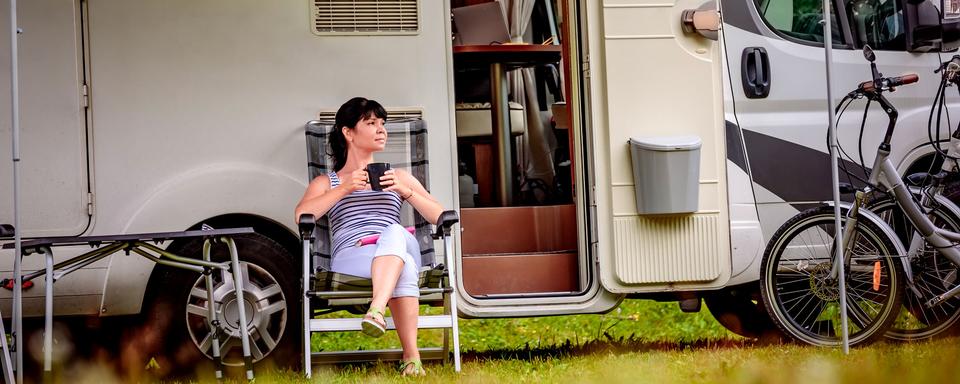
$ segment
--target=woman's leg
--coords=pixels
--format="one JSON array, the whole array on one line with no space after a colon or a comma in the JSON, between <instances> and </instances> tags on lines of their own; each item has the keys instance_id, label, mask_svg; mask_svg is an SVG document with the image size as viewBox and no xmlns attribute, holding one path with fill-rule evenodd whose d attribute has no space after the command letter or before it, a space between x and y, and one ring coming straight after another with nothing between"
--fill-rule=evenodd
<instances>
[{"instance_id":1,"label":"woman's leg","mask_svg":"<svg viewBox=\"0 0 960 384\"><path fill-rule=\"evenodd\" d=\"M419 288L418 284L420 264L419 259L415 259L413 255L420 256L419 247L415 238L400 225L392 225L385 229L380 241L388 240L381 245L385 248L376 253L396 253L402 261L392 292L392 297L389 301L392 316L402 345L404 361L419 360L420 355L417 343L419 304Z\"/></svg>"},{"instance_id":2,"label":"woman's leg","mask_svg":"<svg viewBox=\"0 0 960 384\"><path fill-rule=\"evenodd\" d=\"M403 360L408 361L421 358L417 345L418 320L419 302L418 297L395 297L389 301L392 317L394 321L403 351Z\"/></svg>"},{"instance_id":3,"label":"woman's leg","mask_svg":"<svg viewBox=\"0 0 960 384\"><path fill-rule=\"evenodd\" d=\"M371 266L371 278L373 286L373 295L371 306L378 309L384 309L391 297L404 296L417 296L419 292L417 286L417 277L418 264L410 255L410 251L415 251L419 256L419 249L414 238L401 226L396 224L385 227L380 236Z\"/></svg>"},{"instance_id":4,"label":"woman's leg","mask_svg":"<svg viewBox=\"0 0 960 384\"><path fill-rule=\"evenodd\" d=\"M419 289L418 285L420 262L412 256L420 256L419 247L415 238L400 225L389 225L381 234L372 268L374 296L371 306L380 309L380 303L389 304L396 329L402 345L404 361L419 360L420 355L417 343L419 304Z\"/></svg>"},{"instance_id":5,"label":"woman's leg","mask_svg":"<svg viewBox=\"0 0 960 384\"><path fill-rule=\"evenodd\" d=\"M376 256L371 265L371 275L373 294L371 303L371 307L383 310L386 306L393 293L404 265L404 261L401 257L394 255Z\"/></svg>"}]
</instances>

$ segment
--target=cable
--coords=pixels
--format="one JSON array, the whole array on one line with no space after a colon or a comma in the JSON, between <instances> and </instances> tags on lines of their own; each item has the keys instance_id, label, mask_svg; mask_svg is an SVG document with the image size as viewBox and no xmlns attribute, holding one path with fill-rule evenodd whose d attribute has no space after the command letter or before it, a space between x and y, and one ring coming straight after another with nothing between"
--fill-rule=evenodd
<instances>
[{"instance_id":1,"label":"cable","mask_svg":"<svg viewBox=\"0 0 960 384\"><path fill-rule=\"evenodd\" d=\"M865 128L865 125L870 104L871 104L872 100L868 99L864 109L864 112L860 127L858 142L858 152L860 162L860 166L861 170L866 178L870 177L867 173L863 156L863 140Z\"/></svg>"},{"instance_id":2,"label":"cable","mask_svg":"<svg viewBox=\"0 0 960 384\"><path fill-rule=\"evenodd\" d=\"M945 89L947 85L947 81L946 77L942 77L940 85L937 90L928 120L928 138L931 146L937 154L945 159L960 160L960 157L950 156L940 145L940 137L941 116L946 105L945 98ZM936 125L934 125L934 116L936 113ZM936 137L934 137L934 129L936 132ZM957 91L960 92L960 87ZM960 124L957 128L960 129Z\"/></svg>"},{"instance_id":3,"label":"cable","mask_svg":"<svg viewBox=\"0 0 960 384\"><path fill-rule=\"evenodd\" d=\"M847 169L846 164L843 160L844 156L852 163L856 164L852 157L844 150L838 138L837 145L841 155L841 161L838 162L839 168L843 171L846 176L848 183L853 185L853 178L865 185L869 185L869 183L864 179L854 174ZM836 126L838 126L843 115L846 110L852 103L855 99L847 95L837 108L839 112L836 119ZM828 135L827 142L827 146L829 149L830 144ZM860 168L864 168L862 164Z\"/></svg>"}]
</instances>

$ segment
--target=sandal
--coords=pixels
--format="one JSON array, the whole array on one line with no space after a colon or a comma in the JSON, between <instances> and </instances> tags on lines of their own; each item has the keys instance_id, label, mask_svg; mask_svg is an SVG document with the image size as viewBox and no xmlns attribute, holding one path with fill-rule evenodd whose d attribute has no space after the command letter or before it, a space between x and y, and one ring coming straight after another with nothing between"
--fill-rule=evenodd
<instances>
[{"instance_id":1,"label":"sandal","mask_svg":"<svg viewBox=\"0 0 960 384\"><path fill-rule=\"evenodd\" d=\"M402 376L426 376L426 372L424 368L420 359L412 359L408 361L401 360L398 370L400 371Z\"/></svg>"},{"instance_id":2,"label":"sandal","mask_svg":"<svg viewBox=\"0 0 960 384\"><path fill-rule=\"evenodd\" d=\"M365 315L361 323L362 333L368 336L376 338L382 336L386 330L386 324L383 318L383 310L371 307Z\"/></svg>"}]
</instances>

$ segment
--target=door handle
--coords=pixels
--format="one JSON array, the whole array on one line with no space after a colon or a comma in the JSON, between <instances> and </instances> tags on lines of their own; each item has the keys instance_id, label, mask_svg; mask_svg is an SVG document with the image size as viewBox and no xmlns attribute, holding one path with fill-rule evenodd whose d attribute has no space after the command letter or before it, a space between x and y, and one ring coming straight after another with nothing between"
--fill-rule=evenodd
<instances>
[{"instance_id":1,"label":"door handle","mask_svg":"<svg viewBox=\"0 0 960 384\"><path fill-rule=\"evenodd\" d=\"M764 98L769 95L770 87L770 68L768 55L764 47L748 47L743 50L741 60L742 72L741 76L744 92L747 98Z\"/></svg>"}]
</instances>

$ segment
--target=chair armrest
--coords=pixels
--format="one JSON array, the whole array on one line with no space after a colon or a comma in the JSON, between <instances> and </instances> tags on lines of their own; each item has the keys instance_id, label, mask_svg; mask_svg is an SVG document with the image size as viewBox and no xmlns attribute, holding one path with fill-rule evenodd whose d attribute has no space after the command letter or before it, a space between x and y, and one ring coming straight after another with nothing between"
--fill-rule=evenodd
<instances>
[{"instance_id":1,"label":"chair armrest","mask_svg":"<svg viewBox=\"0 0 960 384\"><path fill-rule=\"evenodd\" d=\"M459 222L459 216L457 212L453 210L449 210L441 213L437 220L437 224L436 232L433 236L436 240L450 235L452 230L453 225Z\"/></svg>"},{"instance_id":2,"label":"chair armrest","mask_svg":"<svg viewBox=\"0 0 960 384\"><path fill-rule=\"evenodd\" d=\"M298 224L300 235L302 240L312 240L313 233L316 226L316 217L312 214L301 214Z\"/></svg>"},{"instance_id":3,"label":"chair armrest","mask_svg":"<svg viewBox=\"0 0 960 384\"><path fill-rule=\"evenodd\" d=\"M15 233L15 229L12 225L8 224L0 224L0 238L5 237L13 237Z\"/></svg>"}]
</instances>

